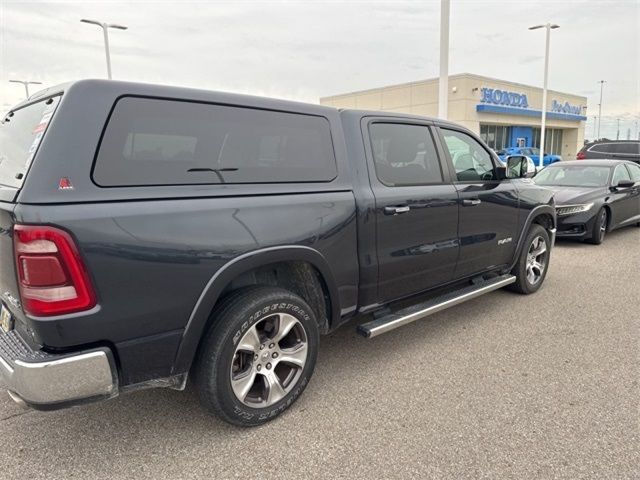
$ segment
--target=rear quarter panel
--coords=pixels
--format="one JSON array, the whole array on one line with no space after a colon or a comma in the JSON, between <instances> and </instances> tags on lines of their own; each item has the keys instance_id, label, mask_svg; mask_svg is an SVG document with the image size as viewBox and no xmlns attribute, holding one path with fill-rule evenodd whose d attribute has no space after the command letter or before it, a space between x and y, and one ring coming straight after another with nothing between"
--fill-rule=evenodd
<instances>
[{"instance_id":1,"label":"rear quarter panel","mask_svg":"<svg viewBox=\"0 0 640 480\"><path fill-rule=\"evenodd\" d=\"M50 348L64 348L98 342L113 344L123 357L129 354L122 348L152 349L151 353L165 356L163 368L168 372L182 337L182 333L199 298L212 276L227 263L244 253L276 245L302 245L317 249L333 268L332 272L344 307L356 302L357 281L355 215L355 202L351 191L259 197L184 199L84 205L20 206L16 209L17 220L22 223L50 223L68 230L75 237L93 280L99 300L99 306L90 312L56 318L27 320L38 342ZM150 339L134 346L131 341L143 338ZM157 341L163 345L157 353Z\"/></svg>"}]
</instances>

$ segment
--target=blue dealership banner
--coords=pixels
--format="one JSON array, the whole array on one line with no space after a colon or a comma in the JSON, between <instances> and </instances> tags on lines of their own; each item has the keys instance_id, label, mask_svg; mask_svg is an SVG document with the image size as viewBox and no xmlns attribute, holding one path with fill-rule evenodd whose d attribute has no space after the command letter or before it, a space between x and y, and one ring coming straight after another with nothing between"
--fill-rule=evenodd
<instances>
[{"instance_id":1,"label":"blue dealership banner","mask_svg":"<svg viewBox=\"0 0 640 480\"><path fill-rule=\"evenodd\" d=\"M537 117L542 115L542 110L537 110L529 109L527 94L491 88L483 87L481 90L481 103L476 106L476 112L494 113ZM577 121L586 121L587 117L582 114L583 107L579 105L573 105L568 102L563 103L554 99L552 102L551 111L547 112L547 118L551 119Z\"/></svg>"}]
</instances>

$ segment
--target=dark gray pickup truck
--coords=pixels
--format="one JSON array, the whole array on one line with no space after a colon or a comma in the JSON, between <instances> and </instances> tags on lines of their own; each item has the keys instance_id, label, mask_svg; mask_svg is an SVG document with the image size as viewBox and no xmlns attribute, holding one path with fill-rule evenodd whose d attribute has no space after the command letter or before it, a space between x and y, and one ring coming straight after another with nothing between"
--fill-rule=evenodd
<instances>
[{"instance_id":1,"label":"dark gray pickup truck","mask_svg":"<svg viewBox=\"0 0 640 480\"><path fill-rule=\"evenodd\" d=\"M40 409L53 409L111 397L130 390L147 387L184 388L188 380L193 381L206 408L235 425L257 425L277 416L294 402L312 378L320 336L357 317L358 331L369 338L506 285L521 293L534 293L545 280L555 233L555 211L552 193L526 178L526 159L511 158L506 169L476 135L455 124L411 115L343 110L285 101L180 88L88 79L44 90L11 110L0 126L0 380L15 401Z\"/></svg>"}]
</instances>

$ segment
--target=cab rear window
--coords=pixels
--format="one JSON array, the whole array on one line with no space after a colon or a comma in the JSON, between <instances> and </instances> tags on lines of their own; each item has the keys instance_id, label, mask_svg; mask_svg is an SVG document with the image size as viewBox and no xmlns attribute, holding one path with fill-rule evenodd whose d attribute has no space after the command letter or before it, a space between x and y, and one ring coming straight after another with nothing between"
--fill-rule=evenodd
<instances>
[{"instance_id":1,"label":"cab rear window","mask_svg":"<svg viewBox=\"0 0 640 480\"><path fill-rule=\"evenodd\" d=\"M0 125L0 184L8 187L20 188L24 182L25 176L33 159L60 100L60 96L57 96L11 111L5 116Z\"/></svg>"},{"instance_id":2,"label":"cab rear window","mask_svg":"<svg viewBox=\"0 0 640 480\"><path fill-rule=\"evenodd\" d=\"M181 101L130 97L123 97L116 103L104 133L95 161L93 179L99 186L135 186L234 183L326 182L334 179L337 173L328 120L322 117L248 108Z\"/></svg>"}]
</instances>

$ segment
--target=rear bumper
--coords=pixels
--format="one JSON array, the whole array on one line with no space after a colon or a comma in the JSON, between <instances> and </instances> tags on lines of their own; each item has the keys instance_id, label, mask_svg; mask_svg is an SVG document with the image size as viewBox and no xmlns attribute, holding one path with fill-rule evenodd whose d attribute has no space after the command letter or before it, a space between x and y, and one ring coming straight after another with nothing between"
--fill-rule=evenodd
<instances>
[{"instance_id":1,"label":"rear bumper","mask_svg":"<svg viewBox=\"0 0 640 480\"><path fill-rule=\"evenodd\" d=\"M0 332L0 381L14 400L34 408L46 410L66 407L88 401L110 398L118 394L118 382L112 354L108 348L96 348L71 354L57 355L31 349L15 330L8 333Z\"/></svg>"}]
</instances>

